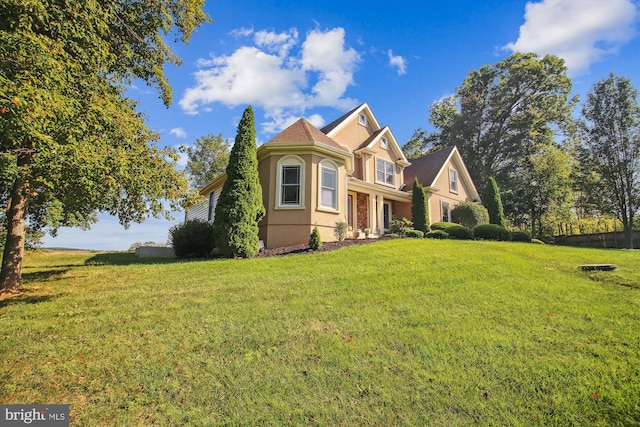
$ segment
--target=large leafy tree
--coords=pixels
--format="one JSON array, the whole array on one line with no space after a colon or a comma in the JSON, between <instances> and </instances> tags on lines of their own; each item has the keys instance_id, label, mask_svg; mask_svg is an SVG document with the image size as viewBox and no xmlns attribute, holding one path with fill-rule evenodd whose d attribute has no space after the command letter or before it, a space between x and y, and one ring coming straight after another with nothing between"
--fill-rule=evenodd
<instances>
[{"instance_id":1,"label":"large leafy tree","mask_svg":"<svg viewBox=\"0 0 640 427\"><path fill-rule=\"evenodd\" d=\"M87 226L96 221L96 212L103 211L118 216L123 225L167 212L162 199L177 203L186 188L186 177L174 169L175 154L156 148L157 135L147 128L135 102L126 96L126 86L136 78L156 88L166 106L172 102L171 90L164 73L164 65L181 63L164 39L171 34L186 43L197 27L209 19L202 9L204 0L44 0L3 0L0 4L0 153L4 161L10 161L13 176L1 186L3 207L6 211L6 239L0 276L0 291L9 292L19 290L27 220L31 227Z\"/></svg>"},{"instance_id":2,"label":"large leafy tree","mask_svg":"<svg viewBox=\"0 0 640 427\"><path fill-rule=\"evenodd\" d=\"M527 158L523 160L523 164L516 168L511 179L513 193L518 196L511 200L514 206L510 206L514 225L521 226L528 226L533 237L539 237L554 233L558 225L568 221L571 217L572 187L571 177L573 168L572 158L556 145L540 145L537 150Z\"/></svg>"},{"instance_id":3,"label":"large leafy tree","mask_svg":"<svg viewBox=\"0 0 640 427\"><path fill-rule=\"evenodd\" d=\"M626 244L629 249L633 246L632 232L634 220L640 209L640 106L638 100L638 92L627 78L611 74L608 78L596 83L590 92L582 110L583 124L583 142L580 159L589 167L583 169L585 176L581 181L597 191L598 198L590 202L599 205L601 211L614 214L623 222Z\"/></svg>"},{"instance_id":4,"label":"large leafy tree","mask_svg":"<svg viewBox=\"0 0 640 427\"><path fill-rule=\"evenodd\" d=\"M215 211L214 226L213 230L216 246L224 257L242 257L246 258L254 256L259 251L258 222L266 215L262 197L262 188L259 181L253 108L249 105L245 110L239 125L234 145L231 151L228 165L226 169L226 180L223 186Z\"/></svg>"},{"instance_id":5,"label":"large leafy tree","mask_svg":"<svg viewBox=\"0 0 640 427\"><path fill-rule=\"evenodd\" d=\"M190 175L192 183L195 187L200 188L205 186L215 178L225 172L229 159L229 147L228 140L224 140L221 134L217 135L210 134L199 138L195 141L194 146L185 149L189 159L186 168L187 173Z\"/></svg>"},{"instance_id":6,"label":"large leafy tree","mask_svg":"<svg viewBox=\"0 0 640 427\"><path fill-rule=\"evenodd\" d=\"M541 57L532 53L516 53L495 64L482 66L479 70L472 70L453 96L435 103L431 108L430 122L439 131L434 134L423 133L423 145L438 148L456 145L464 159L474 182L483 189L490 176L494 176L502 187L513 167L536 151L540 144L549 144L561 133L569 133L572 128L571 112L576 101L569 98L572 85L563 60L551 55Z\"/></svg>"}]
</instances>

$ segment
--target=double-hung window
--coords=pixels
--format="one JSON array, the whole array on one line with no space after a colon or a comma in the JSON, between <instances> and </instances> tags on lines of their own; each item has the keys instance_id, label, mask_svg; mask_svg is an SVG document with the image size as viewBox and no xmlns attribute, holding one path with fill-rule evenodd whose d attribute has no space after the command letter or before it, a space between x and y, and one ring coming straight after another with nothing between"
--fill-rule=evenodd
<instances>
[{"instance_id":1,"label":"double-hung window","mask_svg":"<svg viewBox=\"0 0 640 427\"><path fill-rule=\"evenodd\" d=\"M320 206L325 208L336 209L338 208L337 199L338 201L338 174L337 170L330 162L325 161L320 164Z\"/></svg>"},{"instance_id":2,"label":"double-hung window","mask_svg":"<svg viewBox=\"0 0 640 427\"><path fill-rule=\"evenodd\" d=\"M451 168L449 170L450 190L450 191L454 193L458 193L458 175L456 170Z\"/></svg>"},{"instance_id":3,"label":"double-hung window","mask_svg":"<svg viewBox=\"0 0 640 427\"><path fill-rule=\"evenodd\" d=\"M275 209L297 209L304 208L305 202L305 162L300 156L290 155L282 158L277 162L277 171L276 204Z\"/></svg>"},{"instance_id":4,"label":"double-hung window","mask_svg":"<svg viewBox=\"0 0 640 427\"><path fill-rule=\"evenodd\" d=\"M376 165L376 182L392 185L396 184L395 183L395 164L377 158Z\"/></svg>"},{"instance_id":5,"label":"double-hung window","mask_svg":"<svg viewBox=\"0 0 640 427\"><path fill-rule=\"evenodd\" d=\"M299 206L301 202L301 165L281 165L281 195L280 204L284 206Z\"/></svg>"}]
</instances>

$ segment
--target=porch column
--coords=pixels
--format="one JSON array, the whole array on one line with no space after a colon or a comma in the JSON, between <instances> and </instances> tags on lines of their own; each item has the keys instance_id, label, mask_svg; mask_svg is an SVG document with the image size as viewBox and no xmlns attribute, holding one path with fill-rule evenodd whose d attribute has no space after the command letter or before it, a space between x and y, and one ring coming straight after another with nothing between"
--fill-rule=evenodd
<instances>
[{"instance_id":1,"label":"porch column","mask_svg":"<svg viewBox=\"0 0 640 427\"><path fill-rule=\"evenodd\" d=\"M384 196L380 194L379 196L378 194L377 212L376 212L378 228L378 234L380 235L384 234L384 216L383 212L384 206Z\"/></svg>"},{"instance_id":2,"label":"porch column","mask_svg":"<svg viewBox=\"0 0 640 427\"><path fill-rule=\"evenodd\" d=\"M370 204L369 211L369 227L372 234L377 234L377 229L378 225L377 218L377 209L376 205L377 199L377 194L373 193L369 195Z\"/></svg>"}]
</instances>

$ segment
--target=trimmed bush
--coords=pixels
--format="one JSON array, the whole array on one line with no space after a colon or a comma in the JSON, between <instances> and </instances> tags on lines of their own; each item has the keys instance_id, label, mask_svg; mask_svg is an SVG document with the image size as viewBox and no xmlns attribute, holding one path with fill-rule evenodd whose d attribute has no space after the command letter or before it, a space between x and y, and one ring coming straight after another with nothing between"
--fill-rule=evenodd
<instances>
[{"instance_id":1,"label":"trimmed bush","mask_svg":"<svg viewBox=\"0 0 640 427\"><path fill-rule=\"evenodd\" d=\"M522 242L531 243L532 239L530 234L526 232L520 231L516 231L511 233L511 240L515 242Z\"/></svg>"},{"instance_id":2,"label":"trimmed bush","mask_svg":"<svg viewBox=\"0 0 640 427\"><path fill-rule=\"evenodd\" d=\"M449 228L459 226L459 224L457 224L450 222L436 222L432 224L431 224L430 228L432 231L439 230L447 231Z\"/></svg>"},{"instance_id":3,"label":"trimmed bush","mask_svg":"<svg viewBox=\"0 0 640 427\"><path fill-rule=\"evenodd\" d=\"M310 236L309 241L309 248L313 250L318 250L322 248L323 244L317 225L316 225L313 230Z\"/></svg>"},{"instance_id":4,"label":"trimmed bush","mask_svg":"<svg viewBox=\"0 0 640 427\"><path fill-rule=\"evenodd\" d=\"M392 239L396 239L402 237L399 234L395 233L387 233L383 236L386 238Z\"/></svg>"},{"instance_id":5,"label":"trimmed bush","mask_svg":"<svg viewBox=\"0 0 640 427\"><path fill-rule=\"evenodd\" d=\"M412 229L413 223L406 218L399 218L395 215L389 226L389 232L397 234L401 236L405 236L408 231Z\"/></svg>"},{"instance_id":6,"label":"trimmed bush","mask_svg":"<svg viewBox=\"0 0 640 427\"><path fill-rule=\"evenodd\" d=\"M445 231L441 230L434 230L425 234L424 238L439 239L447 239L449 238L449 234Z\"/></svg>"},{"instance_id":7,"label":"trimmed bush","mask_svg":"<svg viewBox=\"0 0 640 427\"><path fill-rule=\"evenodd\" d=\"M466 240L472 240L474 236L473 237L473 232L470 228L460 225L456 224L455 226L447 227L446 231L451 239Z\"/></svg>"},{"instance_id":8,"label":"trimmed bush","mask_svg":"<svg viewBox=\"0 0 640 427\"><path fill-rule=\"evenodd\" d=\"M210 257L215 246L213 227L213 223L211 222L199 219L195 219L181 223L170 228L169 233L169 239L177 257L184 258L206 258Z\"/></svg>"},{"instance_id":9,"label":"trimmed bush","mask_svg":"<svg viewBox=\"0 0 640 427\"><path fill-rule=\"evenodd\" d=\"M505 228L496 224L485 224L477 226L473 230L473 234L476 239L491 240L503 241L507 241L511 240L511 236L509 231Z\"/></svg>"},{"instance_id":10,"label":"trimmed bush","mask_svg":"<svg viewBox=\"0 0 640 427\"><path fill-rule=\"evenodd\" d=\"M483 224L489 224L489 214L486 208L478 203L468 202L463 202L454 207L451 214L452 216L452 221L470 229Z\"/></svg>"},{"instance_id":11,"label":"trimmed bush","mask_svg":"<svg viewBox=\"0 0 640 427\"><path fill-rule=\"evenodd\" d=\"M422 238L424 237L424 233L420 230L410 229L405 233L406 237L413 238Z\"/></svg>"}]
</instances>

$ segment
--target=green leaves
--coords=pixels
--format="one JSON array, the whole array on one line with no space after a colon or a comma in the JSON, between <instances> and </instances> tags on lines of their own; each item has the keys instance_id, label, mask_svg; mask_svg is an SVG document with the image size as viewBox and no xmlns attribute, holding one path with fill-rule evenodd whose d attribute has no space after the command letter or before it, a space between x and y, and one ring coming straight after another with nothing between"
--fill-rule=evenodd
<instances>
[{"instance_id":1,"label":"green leaves","mask_svg":"<svg viewBox=\"0 0 640 427\"><path fill-rule=\"evenodd\" d=\"M171 103L171 91L164 74L164 63L177 64L179 60L164 41L164 35L173 30L186 42L196 27L210 19L202 10L203 0L160 0L149 3L145 0L70 0L65 2L38 0L5 0L0 3L0 155L16 158L17 174L13 178L27 199L28 212L12 212L15 219L29 216L32 224L54 228L64 225L87 226L95 221L96 211L105 211L117 216L125 227L132 221L142 221L149 215L169 215L163 199L176 208L187 193L186 177L175 169L175 154L155 147L158 136L147 128L135 102L124 95L125 86L134 79L140 79L157 88L166 106ZM5 208L16 195L4 185L1 209ZM7 230L16 245L20 245L23 225L16 224L17 233ZM6 269L3 265L1 286L5 286ZM21 253L16 246L10 253Z\"/></svg>"}]
</instances>

